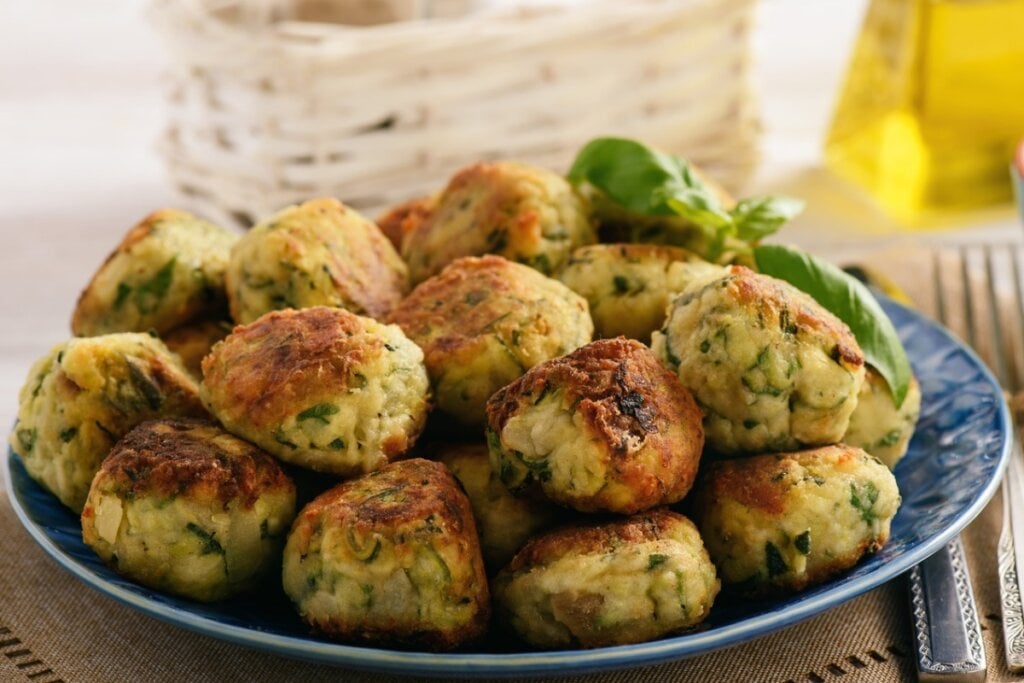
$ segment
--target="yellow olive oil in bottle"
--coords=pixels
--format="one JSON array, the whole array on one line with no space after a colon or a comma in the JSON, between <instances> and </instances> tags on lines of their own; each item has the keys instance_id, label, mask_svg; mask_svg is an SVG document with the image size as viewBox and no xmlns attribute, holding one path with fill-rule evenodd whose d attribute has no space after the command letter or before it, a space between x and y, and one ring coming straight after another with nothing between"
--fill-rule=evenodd
<instances>
[{"instance_id":1,"label":"yellow olive oil in bottle","mask_svg":"<svg viewBox=\"0 0 1024 683\"><path fill-rule=\"evenodd\" d=\"M1010 201L1012 193L1007 167L1013 156L1014 143L1024 137L1024 0L872 0L855 48L826 143L826 162L834 172L864 188L890 213L907 224L920 224L939 213Z\"/></svg>"}]
</instances>

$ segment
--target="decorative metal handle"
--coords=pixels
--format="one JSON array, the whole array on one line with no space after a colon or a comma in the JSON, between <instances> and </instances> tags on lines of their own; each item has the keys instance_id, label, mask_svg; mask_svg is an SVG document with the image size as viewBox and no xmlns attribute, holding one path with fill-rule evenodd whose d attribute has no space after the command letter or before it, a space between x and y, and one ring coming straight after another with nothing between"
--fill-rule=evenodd
<instances>
[{"instance_id":1,"label":"decorative metal handle","mask_svg":"<svg viewBox=\"0 0 1024 683\"><path fill-rule=\"evenodd\" d=\"M961 540L958 536L937 553L912 569L909 574L909 588L919 681L982 681L986 679L987 664L975 602Z\"/></svg>"},{"instance_id":2,"label":"decorative metal handle","mask_svg":"<svg viewBox=\"0 0 1024 683\"><path fill-rule=\"evenodd\" d=\"M1015 434L1013 450L1003 482L1003 522L997 553L1003 629L1006 655L1008 668L1014 672L1024 672L1024 614L1022 610L1022 592L1016 568L1024 562L1024 503L1021 499L1024 494L1024 480L1020 470L1024 463L1019 443Z\"/></svg>"}]
</instances>

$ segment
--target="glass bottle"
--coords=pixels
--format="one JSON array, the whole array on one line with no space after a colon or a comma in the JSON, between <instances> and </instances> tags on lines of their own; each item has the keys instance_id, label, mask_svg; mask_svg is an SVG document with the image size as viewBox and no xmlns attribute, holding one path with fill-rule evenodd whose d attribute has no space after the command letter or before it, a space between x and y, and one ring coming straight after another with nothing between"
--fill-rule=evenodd
<instances>
[{"instance_id":1,"label":"glass bottle","mask_svg":"<svg viewBox=\"0 0 1024 683\"><path fill-rule=\"evenodd\" d=\"M926 225L934 214L1010 201L1012 193L1008 168L1015 144L1024 134L1024 0L872 0L852 57L826 143L826 163L833 171L868 191L888 212L909 225Z\"/></svg>"}]
</instances>

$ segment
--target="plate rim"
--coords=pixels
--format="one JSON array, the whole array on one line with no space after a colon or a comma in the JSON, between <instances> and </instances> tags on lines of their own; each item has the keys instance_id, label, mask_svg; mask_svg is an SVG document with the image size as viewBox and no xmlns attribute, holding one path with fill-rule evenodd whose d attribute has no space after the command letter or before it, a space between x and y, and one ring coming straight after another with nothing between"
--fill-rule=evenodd
<instances>
[{"instance_id":1,"label":"plate rim","mask_svg":"<svg viewBox=\"0 0 1024 683\"><path fill-rule=\"evenodd\" d=\"M1011 453L1012 427L1008 406L998 382L976 352L946 328L918 311L881 295L882 304L899 309L938 332L967 356L1000 399L995 404L999 423L1004 435L993 474L973 501L947 528L909 551L865 575L792 605L761 612L725 626L643 643L602 648L508 653L435 653L366 647L273 633L227 624L125 589L96 574L56 545L41 526L30 519L13 487L12 467L17 457L9 447L5 464L5 487L10 504L23 527L43 550L68 572L102 594L165 623L233 643L317 663L405 675L518 676L617 669L675 661L733 646L783 629L842 604L899 576L935 553L962 531L988 504L1000 483Z\"/></svg>"}]
</instances>

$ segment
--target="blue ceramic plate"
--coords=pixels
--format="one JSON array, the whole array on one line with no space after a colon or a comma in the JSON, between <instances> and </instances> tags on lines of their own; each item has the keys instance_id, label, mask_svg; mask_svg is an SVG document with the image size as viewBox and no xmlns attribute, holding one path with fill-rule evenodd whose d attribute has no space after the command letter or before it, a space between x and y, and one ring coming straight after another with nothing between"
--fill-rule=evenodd
<instances>
[{"instance_id":1,"label":"blue ceramic plate","mask_svg":"<svg viewBox=\"0 0 1024 683\"><path fill-rule=\"evenodd\" d=\"M923 411L911 448L895 472L904 499L887 545L878 553L827 584L781 600L716 605L702 631L638 645L571 651L522 651L496 640L468 653L434 654L341 645L311 637L276 586L249 599L236 599L216 605L204 605L156 593L126 581L103 565L81 540L78 519L28 477L17 457L9 453L7 482L13 507L29 533L60 565L97 590L157 618L197 632L279 654L346 667L406 674L445 676L506 676L584 672L642 665L688 657L763 636L838 605L897 576L938 550L977 514L993 494L1008 456L1010 434L1008 413L999 388L978 358L942 329L915 312L884 299L883 304L903 338L923 391Z\"/></svg>"}]
</instances>

